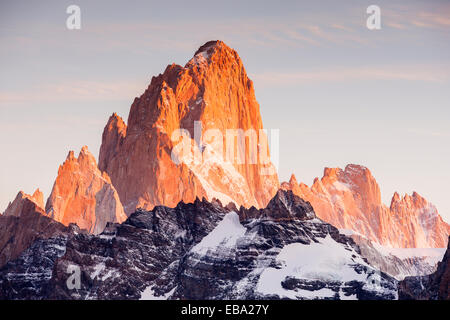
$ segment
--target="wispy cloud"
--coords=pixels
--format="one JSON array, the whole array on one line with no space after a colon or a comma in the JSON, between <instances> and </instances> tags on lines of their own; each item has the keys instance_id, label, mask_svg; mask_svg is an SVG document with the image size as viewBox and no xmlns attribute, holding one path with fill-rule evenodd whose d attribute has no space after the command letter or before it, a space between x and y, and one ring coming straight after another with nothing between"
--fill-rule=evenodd
<instances>
[{"instance_id":1,"label":"wispy cloud","mask_svg":"<svg viewBox=\"0 0 450 320\"><path fill-rule=\"evenodd\" d=\"M53 47L58 49L66 47L88 47L90 51L126 50L127 52L144 53L150 50L191 50L198 39L200 29L203 40L218 39L218 38L238 44L266 47L274 47L282 45L292 47L342 45L364 45L368 43L364 36L352 31L352 23L335 23L328 19L320 19L308 22L298 17L290 17L285 20L252 18L226 21L217 21L205 19L201 21L171 21L158 23L146 22L97 23L93 22L82 30L79 37L71 38L71 41L63 41L67 36L67 30L56 29L52 26L41 26L40 33L35 33L30 25L29 32L18 35L12 32L2 38L3 44L0 50L9 54L18 50L39 50L43 47Z\"/></svg>"},{"instance_id":2,"label":"wispy cloud","mask_svg":"<svg viewBox=\"0 0 450 320\"><path fill-rule=\"evenodd\" d=\"M433 66L391 66L369 67L353 67L347 68L343 67L323 70L321 69L315 71L282 73L278 72L269 72L253 74L252 77L259 86L292 84L316 82L341 82L359 80L389 80L412 81L435 82L441 82L448 81L450 77L450 66L445 67L431 65Z\"/></svg>"},{"instance_id":3,"label":"wispy cloud","mask_svg":"<svg viewBox=\"0 0 450 320\"><path fill-rule=\"evenodd\" d=\"M429 5L425 8L420 9L415 6L408 6L408 4L404 4L396 6L389 6L386 8L382 8L382 20L386 26L398 29L423 28L449 30L450 28L450 5L448 4L429 2Z\"/></svg>"},{"instance_id":4,"label":"wispy cloud","mask_svg":"<svg viewBox=\"0 0 450 320\"><path fill-rule=\"evenodd\" d=\"M388 21L385 25L392 28L403 30L407 28L407 26L403 24L399 23L391 22Z\"/></svg>"},{"instance_id":5,"label":"wispy cloud","mask_svg":"<svg viewBox=\"0 0 450 320\"><path fill-rule=\"evenodd\" d=\"M4 106L12 104L33 102L34 103L56 102L65 101L105 101L123 99L129 99L142 93L143 83L122 81L109 82L107 81L74 81L69 82L54 84L53 83L36 86L23 91L0 91L0 108Z\"/></svg>"},{"instance_id":6,"label":"wispy cloud","mask_svg":"<svg viewBox=\"0 0 450 320\"><path fill-rule=\"evenodd\" d=\"M411 66L344 67L288 72L266 72L249 74L259 87L266 86L287 85L318 82L340 82L360 80L385 80L416 81L440 83L450 80L450 66L424 65ZM84 81L78 80L70 82L42 84L25 90L0 91L0 109L17 104L74 101L106 101L129 100L141 94L147 83L136 81Z\"/></svg>"},{"instance_id":7,"label":"wispy cloud","mask_svg":"<svg viewBox=\"0 0 450 320\"><path fill-rule=\"evenodd\" d=\"M446 131L431 131L421 130L417 128L412 128L408 130L408 132L415 135L431 137L440 138L449 138L450 136L450 132Z\"/></svg>"}]
</instances>

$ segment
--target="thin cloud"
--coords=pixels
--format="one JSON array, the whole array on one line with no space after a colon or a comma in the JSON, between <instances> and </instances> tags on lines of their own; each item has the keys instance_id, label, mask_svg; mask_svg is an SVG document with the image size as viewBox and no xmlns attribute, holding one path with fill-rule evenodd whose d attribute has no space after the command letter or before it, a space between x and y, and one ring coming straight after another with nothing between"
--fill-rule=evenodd
<instances>
[{"instance_id":1,"label":"thin cloud","mask_svg":"<svg viewBox=\"0 0 450 320\"><path fill-rule=\"evenodd\" d=\"M403 30L407 28L405 25L399 23L389 22L388 22L384 24L386 25L386 26L397 29Z\"/></svg>"},{"instance_id":2,"label":"thin cloud","mask_svg":"<svg viewBox=\"0 0 450 320\"><path fill-rule=\"evenodd\" d=\"M332 24L331 26L332 28L341 30L349 32L354 32L354 30L353 29L343 25L339 24Z\"/></svg>"},{"instance_id":3,"label":"thin cloud","mask_svg":"<svg viewBox=\"0 0 450 320\"><path fill-rule=\"evenodd\" d=\"M56 84L51 83L37 86L24 91L4 91L0 92L0 106L4 106L12 104L35 102L33 103L42 102L78 101L104 101L124 99L129 99L142 93L143 84L136 82L117 81L115 82L89 81L76 81Z\"/></svg>"},{"instance_id":4,"label":"thin cloud","mask_svg":"<svg viewBox=\"0 0 450 320\"><path fill-rule=\"evenodd\" d=\"M450 5L439 5L433 6L433 2L430 2L430 7L425 11L421 11L411 8L407 5L398 6L386 9L382 8L382 24L386 24L387 26L399 29L406 29L410 27L433 29L439 29L446 30L450 29Z\"/></svg>"},{"instance_id":5,"label":"thin cloud","mask_svg":"<svg viewBox=\"0 0 450 320\"><path fill-rule=\"evenodd\" d=\"M276 85L283 85L316 82L338 82L358 80L389 80L412 81L435 82L444 82L449 80L450 67L443 68L436 66L425 67L421 66L411 67L398 67L387 66L383 67L377 67L339 68L302 72L283 73L275 72L269 72L253 74L252 79L259 85L265 86Z\"/></svg>"},{"instance_id":6,"label":"thin cloud","mask_svg":"<svg viewBox=\"0 0 450 320\"><path fill-rule=\"evenodd\" d=\"M410 66L356 67L342 67L330 69L320 69L311 71L287 72L273 72L255 73L250 76L259 86L285 85L318 82L338 82L360 80L385 80L416 81L440 83L450 80L450 66L420 66ZM77 101L112 101L130 99L141 94L146 84L142 82L132 81L75 81L71 82L42 84L23 91L0 91L0 108L4 108L14 104Z\"/></svg>"},{"instance_id":7,"label":"thin cloud","mask_svg":"<svg viewBox=\"0 0 450 320\"><path fill-rule=\"evenodd\" d=\"M207 19L200 21L172 21L156 23L148 22L104 23L92 23L83 29L83 36L67 43L67 45L76 48L80 46L85 46L92 50L108 51L121 49L139 53L157 49L162 50L172 49L185 50L192 50L192 45L198 38L198 30L202 30L202 38L227 39L232 43L249 44L268 47L275 47L279 45L287 45L293 47L316 46L325 46L332 44L355 46L355 43L366 46L367 42L363 36L353 32L350 24L334 23L328 19L322 19L317 23L306 22L300 17L290 17L283 21L276 19L250 19L230 21L212 21ZM0 51L7 52L13 50L40 50L43 46L61 48L61 39L65 37L67 30L57 29L50 25L40 27L40 34L35 34L30 26L30 32L19 36L12 32L3 38L3 45Z\"/></svg>"}]
</instances>

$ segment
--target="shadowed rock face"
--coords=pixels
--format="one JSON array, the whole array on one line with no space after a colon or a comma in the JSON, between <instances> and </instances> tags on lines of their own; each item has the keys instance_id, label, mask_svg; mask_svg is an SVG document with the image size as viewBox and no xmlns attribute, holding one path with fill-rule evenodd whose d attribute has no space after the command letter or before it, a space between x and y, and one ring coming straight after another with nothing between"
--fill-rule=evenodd
<instances>
[{"instance_id":1,"label":"shadowed rock face","mask_svg":"<svg viewBox=\"0 0 450 320\"><path fill-rule=\"evenodd\" d=\"M213 141L197 141L191 140L193 151L198 153L203 160L199 163L185 163L177 164L172 161L171 154L180 139L171 140L172 134L179 129L186 129L194 140L194 121L201 121L203 134L209 129L215 129L223 135L223 149L225 149L226 129L242 129L245 134L249 128L257 131L263 127L258 104L255 98L253 83L248 77L242 62L237 53L221 41L211 41L202 46L184 67L173 64L168 66L164 73L152 78L150 85L142 95L132 103L127 126L122 119L115 114L111 116L104 130L99 158L99 169L108 173L128 214L139 208L150 209L157 205L175 206L179 201L192 202L196 198L219 199L225 204L233 200L237 205L264 207L279 188L278 175L262 175L260 170L273 165L252 164L246 159L245 163L225 163L217 154Z\"/></svg>"},{"instance_id":2,"label":"shadowed rock face","mask_svg":"<svg viewBox=\"0 0 450 320\"><path fill-rule=\"evenodd\" d=\"M442 220L435 207L414 191L413 196L406 195L402 198L395 192L389 208L382 203L379 186L369 170L362 166L353 164L346 166L345 170L338 168L325 168L323 177L315 180L311 187L297 181L293 175L290 181L282 184L282 189L291 190L297 195L311 203L318 217L330 223L340 229L348 229L363 235L369 239L384 245L401 248L446 248L450 229L449 225Z\"/></svg>"},{"instance_id":3,"label":"shadowed rock face","mask_svg":"<svg viewBox=\"0 0 450 320\"><path fill-rule=\"evenodd\" d=\"M171 298L194 299L327 299L396 299L396 280L368 265L361 256L358 246L349 238L339 233L338 229L322 221L316 217L311 205L289 191L280 190L263 210L241 208L233 223L233 213L228 214L216 228L204 239L187 253L180 264L178 274L179 282ZM351 274L348 278L329 274L335 271ZM310 269L312 270L303 273L297 271ZM335 266L328 269L323 266Z\"/></svg>"},{"instance_id":4,"label":"shadowed rock face","mask_svg":"<svg viewBox=\"0 0 450 320\"><path fill-rule=\"evenodd\" d=\"M20 193L15 201L15 209L20 208L20 213L15 213L11 215L0 215L0 267L6 264L7 262L15 259L37 239L44 239L66 232L66 227L59 223L45 216L43 210L33 201L26 197L19 197Z\"/></svg>"},{"instance_id":5,"label":"shadowed rock face","mask_svg":"<svg viewBox=\"0 0 450 320\"><path fill-rule=\"evenodd\" d=\"M87 147L83 147L77 159L71 150L68 155L64 164L60 166L57 177L50 196L47 201L46 210L46 214L53 219L65 225L72 223L76 224L81 228L95 234L102 232L108 222L122 222L127 218L124 212L120 199L107 174L98 169L95 159L92 154L88 151Z\"/></svg>"},{"instance_id":6,"label":"shadowed rock face","mask_svg":"<svg viewBox=\"0 0 450 320\"><path fill-rule=\"evenodd\" d=\"M279 190L274 197L271 199L266 208L262 209L251 208L247 209L241 206L239 213L240 219L243 220L265 218L269 218L275 220L308 220L316 217L313 209L309 202L307 202L297 196L291 191L287 191Z\"/></svg>"},{"instance_id":7,"label":"shadowed rock face","mask_svg":"<svg viewBox=\"0 0 450 320\"><path fill-rule=\"evenodd\" d=\"M36 210L41 213L44 213L44 206L43 193L37 188L33 195L26 194L22 191L19 192L13 202L10 202L7 208L3 214L5 216L16 216L16 217L20 216L23 212L31 210L33 211ZM32 202L36 205L30 205L29 202Z\"/></svg>"},{"instance_id":8,"label":"shadowed rock face","mask_svg":"<svg viewBox=\"0 0 450 320\"><path fill-rule=\"evenodd\" d=\"M97 236L72 230L44 241L37 241L16 260L8 263L0 271L0 298L9 299L138 299L148 284L159 282L172 286L175 279L172 268L185 253L189 249L207 235L227 212L218 202L211 203L197 199L194 203L186 204L181 202L174 208L156 206L151 212L141 210L134 213L122 224L109 224L102 234ZM69 290L66 284L69 275L68 266L79 266L81 270L81 290ZM45 251L45 259L48 263L42 264L40 256ZM26 270L33 270L29 274ZM166 280L165 273L169 273Z\"/></svg>"},{"instance_id":9,"label":"shadowed rock face","mask_svg":"<svg viewBox=\"0 0 450 320\"><path fill-rule=\"evenodd\" d=\"M418 277L407 277L399 283L399 299L406 300L450 300L450 241L442 261L439 263L436 271L430 275Z\"/></svg>"},{"instance_id":10,"label":"shadowed rock face","mask_svg":"<svg viewBox=\"0 0 450 320\"><path fill-rule=\"evenodd\" d=\"M359 249L350 238L343 235L334 227L314 217L310 205L289 192L281 191L272 199L263 216L254 219L243 207L239 216L231 206L223 207L219 201L197 200L190 204L181 202L174 208L158 206L151 211L137 210L122 224L109 224L101 235L85 234L75 230L46 240L38 240L18 258L0 269L0 298L15 299L110 299L167 298L194 299L262 299L267 298L320 299L392 299L396 297L396 281L371 267L360 256ZM316 280L312 275L291 273L290 261L284 262L283 254L287 250L292 250L292 246L309 254L307 261L320 273ZM66 284L69 274L68 267L72 265L79 266L81 273L81 290L69 290ZM320 269L331 263L345 269L348 276L343 278L329 277L335 271ZM274 287L267 288L267 279L274 279L269 275L275 272L279 279ZM45 264L39 254L45 252ZM280 269L285 275L277 274Z\"/></svg>"}]
</instances>

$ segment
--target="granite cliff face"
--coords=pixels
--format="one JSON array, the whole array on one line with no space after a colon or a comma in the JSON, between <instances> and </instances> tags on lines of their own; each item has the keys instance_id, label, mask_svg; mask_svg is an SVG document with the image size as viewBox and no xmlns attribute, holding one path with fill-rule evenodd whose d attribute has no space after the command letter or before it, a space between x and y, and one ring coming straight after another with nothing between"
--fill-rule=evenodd
<instances>
[{"instance_id":1,"label":"granite cliff face","mask_svg":"<svg viewBox=\"0 0 450 320\"><path fill-rule=\"evenodd\" d=\"M340 229L348 229L360 234L371 240L383 245L401 248L441 248L446 247L448 234L450 229L449 225L442 220L435 207L416 193L411 196L407 195L401 199L397 193L393 196L391 206L387 207L382 203L379 186L369 170L363 166L355 165L348 165L344 170L337 168L325 168L323 177L320 179L316 178L311 187L297 181L293 175L290 181L282 184L282 188L291 190L297 195L310 202L319 217Z\"/></svg>"},{"instance_id":2,"label":"granite cliff face","mask_svg":"<svg viewBox=\"0 0 450 320\"><path fill-rule=\"evenodd\" d=\"M426 247L445 248L448 242L448 236L450 232L450 226L443 220L435 206L430 203L416 192L411 195L406 194L401 198L398 193L395 193L392 199L389 211L394 222L394 226L404 225L402 229L407 238L409 236L414 237L414 241L405 239L409 243L411 247Z\"/></svg>"},{"instance_id":3,"label":"granite cliff face","mask_svg":"<svg viewBox=\"0 0 450 320\"><path fill-rule=\"evenodd\" d=\"M50 196L47 201L46 208L46 215L55 220L67 226L71 223L76 223L80 228L96 234L102 232L108 222L123 222L127 217L124 212L120 199L107 174L99 170L95 159L92 154L88 151L87 147L83 147L79 154L78 158L75 158L73 151L70 151L64 163L59 168L57 177Z\"/></svg>"},{"instance_id":4,"label":"granite cliff face","mask_svg":"<svg viewBox=\"0 0 450 320\"><path fill-rule=\"evenodd\" d=\"M147 90L133 101L126 126L122 119L115 114L111 116L104 130L99 159L99 169L107 172L117 190L126 212L131 213L137 208L151 209L156 205L175 206L179 201L192 202L197 197L216 198L225 203L232 201L239 205L254 206L260 207L265 206L278 189L279 184L275 169L269 174L261 174L264 169L273 169L272 164L259 156L256 162L249 158L250 152L245 152L245 159L235 157L239 152L234 147L235 156L226 157L226 143L227 129L241 129L243 134L247 134L247 148L256 147L262 153L268 150L265 137L258 133L263 127L258 104L255 98L253 83L248 77L241 60L236 52L220 41L211 41L200 47L193 57L184 67L173 64L168 66L163 74L153 78ZM183 156L177 157L178 163L173 162L172 152L181 141L187 143L190 159ZM196 134L195 122L201 123L201 131L206 135ZM252 140L254 137L248 130L254 130L257 140Z\"/></svg>"}]
</instances>

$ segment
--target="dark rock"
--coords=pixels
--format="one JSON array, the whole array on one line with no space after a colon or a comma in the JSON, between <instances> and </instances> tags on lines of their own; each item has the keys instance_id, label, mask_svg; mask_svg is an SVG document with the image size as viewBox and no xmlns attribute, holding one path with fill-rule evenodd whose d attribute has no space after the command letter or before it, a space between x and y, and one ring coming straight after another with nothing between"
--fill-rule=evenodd
<instances>
[{"instance_id":1,"label":"dark rock","mask_svg":"<svg viewBox=\"0 0 450 320\"><path fill-rule=\"evenodd\" d=\"M450 300L450 236L449 239L448 246L442 261L439 263L436 271L430 275L422 276L407 277L399 283L399 299L404 300Z\"/></svg>"}]
</instances>

